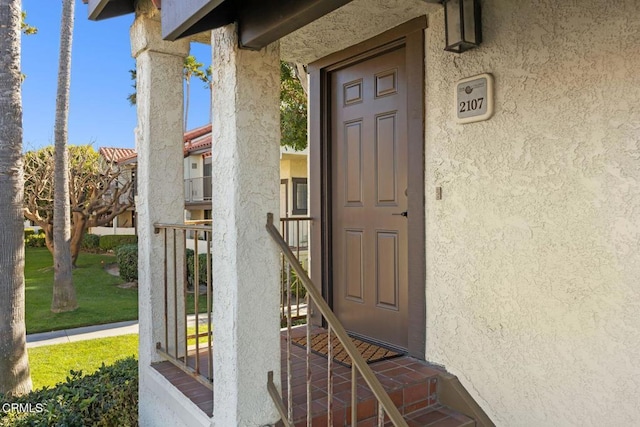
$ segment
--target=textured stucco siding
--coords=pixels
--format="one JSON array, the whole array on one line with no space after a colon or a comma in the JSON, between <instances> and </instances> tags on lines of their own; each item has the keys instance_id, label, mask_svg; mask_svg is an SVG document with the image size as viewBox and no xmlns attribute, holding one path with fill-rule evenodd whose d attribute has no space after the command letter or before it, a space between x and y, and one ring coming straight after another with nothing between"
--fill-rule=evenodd
<instances>
[{"instance_id":1,"label":"textured stucco siding","mask_svg":"<svg viewBox=\"0 0 640 427\"><path fill-rule=\"evenodd\" d=\"M165 378L151 367L147 366L140 369L139 390L140 399L139 406L139 421L141 426L156 427L164 426L179 427L210 427L212 422L196 405L187 398Z\"/></svg>"},{"instance_id":2,"label":"textured stucco siding","mask_svg":"<svg viewBox=\"0 0 640 427\"><path fill-rule=\"evenodd\" d=\"M141 426L158 426L162 425L183 426L210 425L210 421L182 394L149 365L161 359L156 350L156 343L163 341L164 329L164 297L162 288L156 285L163 282L163 241L160 235L154 233L154 223L181 223L184 217L183 155L182 148L183 126L182 119L183 109L182 64L189 51L188 41L167 42L160 40L160 23L151 17L139 14L131 28L132 55L136 58L137 80L137 107L138 125L136 131L136 146L138 154L138 193L136 197L136 207L138 222L137 232L139 241L139 326L140 332L139 355L139 422ZM181 329L185 320L175 321L170 313L167 321ZM170 298L169 307L174 303Z\"/></svg>"},{"instance_id":3,"label":"textured stucco siding","mask_svg":"<svg viewBox=\"0 0 640 427\"><path fill-rule=\"evenodd\" d=\"M239 50L235 26L229 26L212 31L214 73L213 96L212 197L213 237L212 266L218 285L213 287L213 321L215 325L214 388L215 426L259 426L274 423L278 418L274 404L266 391L267 372L272 371L278 384L280 379L279 292L278 250L265 229L267 213L279 213L279 46L275 43L259 51Z\"/></svg>"},{"instance_id":4,"label":"textured stucco siding","mask_svg":"<svg viewBox=\"0 0 640 427\"><path fill-rule=\"evenodd\" d=\"M426 3L422 0L354 0L349 3L285 37L280 41L281 53L283 60L306 64L371 38L387 30L395 27L411 19L440 9L441 5Z\"/></svg>"},{"instance_id":5,"label":"textured stucco siding","mask_svg":"<svg viewBox=\"0 0 640 427\"><path fill-rule=\"evenodd\" d=\"M282 159L280 162L280 179L301 178L307 178L307 163L306 159Z\"/></svg>"},{"instance_id":6,"label":"textured stucco siding","mask_svg":"<svg viewBox=\"0 0 640 427\"><path fill-rule=\"evenodd\" d=\"M458 376L498 426L624 426L640 424L640 126L640 5L637 1L523 2L499 0L483 2L484 42L482 48L459 55L444 52L443 12L430 16L426 52L427 343L426 356ZM487 71L495 76L495 115L488 121L460 126L453 121L453 88L456 80ZM443 187L443 200L435 201L435 186Z\"/></svg>"}]
</instances>

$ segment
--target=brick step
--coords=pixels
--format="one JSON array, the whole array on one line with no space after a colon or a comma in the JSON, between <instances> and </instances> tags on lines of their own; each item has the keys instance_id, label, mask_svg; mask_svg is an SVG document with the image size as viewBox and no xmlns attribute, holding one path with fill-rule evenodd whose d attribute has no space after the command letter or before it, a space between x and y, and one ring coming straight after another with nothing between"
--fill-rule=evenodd
<instances>
[{"instance_id":1,"label":"brick step","mask_svg":"<svg viewBox=\"0 0 640 427\"><path fill-rule=\"evenodd\" d=\"M420 409L410 413L404 414L404 418L409 427L476 427L475 420L442 405L436 404L436 405ZM335 410L333 418L333 427L351 426L351 419L350 415L346 416L344 410ZM378 425L377 416L370 416L363 419L359 419L357 423L357 427L374 427ZM326 413L316 415L312 420L312 426L327 427L327 418ZM301 420L295 423L296 427L304 427L308 424ZM392 427L392 422L385 422L385 427ZM278 422L276 426L283 426L283 422ZM367 415L371 415L370 411Z\"/></svg>"},{"instance_id":2,"label":"brick step","mask_svg":"<svg viewBox=\"0 0 640 427\"><path fill-rule=\"evenodd\" d=\"M474 420L453 410L441 405L437 405L437 406L421 409L405 415L405 419L410 427L473 427L477 425Z\"/></svg>"},{"instance_id":3,"label":"brick step","mask_svg":"<svg viewBox=\"0 0 640 427\"><path fill-rule=\"evenodd\" d=\"M378 363L372 366L378 378L401 414L407 414L437 405L437 371L421 362L406 357ZM332 412L333 426L351 426L351 370L342 366L336 366L334 370ZM311 413L313 426L327 426L327 409L326 376L323 371L324 366L317 366L316 374L321 377L315 379L312 383L312 408ZM357 426L377 426L377 400L360 377L358 383ZM306 384L299 383L293 387L294 419L294 426L306 426ZM286 385L282 393L286 397ZM284 377L282 383L287 384Z\"/></svg>"}]
</instances>

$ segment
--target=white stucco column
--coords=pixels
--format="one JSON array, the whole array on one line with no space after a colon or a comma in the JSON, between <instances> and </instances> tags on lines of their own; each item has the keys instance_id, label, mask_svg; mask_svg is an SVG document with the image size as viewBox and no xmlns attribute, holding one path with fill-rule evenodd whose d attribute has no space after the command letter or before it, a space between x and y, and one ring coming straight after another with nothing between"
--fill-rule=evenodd
<instances>
[{"instance_id":1,"label":"white stucco column","mask_svg":"<svg viewBox=\"0 0 640 427\"><path fill-rule=\"evenodd\" d=\"M279 106L279 44L273 44L259 51L239 50L235 24L212 31L212 39L214 80L212 110L213 119L212 174L214 305L214 425L222 427L235 426L260 426L274 422L279 418L267 390L267 372L272 371L277 382L280 377L279 293L278 251L265 228L267 213L279 214L279 143L280 139Z\"/></svg>"},{"instance_id":2,"label":"white stucco column","mask_svg":"<svg viewBox=\"0 0 640 427\"><path fill-rule=\"evenodd\" d=\"M162 340L163 332L163 246L162 236L154 234L154 223L182 223L184 215L183 164L183 62L189 51L188 39L170 43L161 39L160 23L147 14L138 14L131 29L132 54L136 59L137 81L137 105L138 125L136 133L138 195L136 204L137 216L139 279L139 317L140 333L139 356L142 382L144 376L142 372L153 362L159 360L155 350L155 343Z\"/></svg>"}]
</instances>

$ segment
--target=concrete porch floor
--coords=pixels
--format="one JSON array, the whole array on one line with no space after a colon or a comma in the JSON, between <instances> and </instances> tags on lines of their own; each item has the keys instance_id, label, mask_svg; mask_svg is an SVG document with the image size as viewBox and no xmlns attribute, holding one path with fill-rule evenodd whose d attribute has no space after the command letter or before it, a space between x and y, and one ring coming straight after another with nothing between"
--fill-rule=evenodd
<instances>
[{"instance_id":1,"label":"concrete porch floor","mask_svg":"<svg viewBox=\"0 0 640 427\"><path fill-rule=\"evenodd\" d=\"M423 426L440 427L458 427L475 425L474 421L439 404L437 397L438 376L441 370L423 361L407 356L401 356L395 358L369 364L382 384L411 427ZM211 418L213 411L213 391L170 362L164 361L152 366L206 414ZM291 362L292 374L291 383L294 420L296 426L306 426L307 399L306 382L306 349L292 344ZM311 388L313 426L327 426L327 358L312 353L310 358L312 375ZM351 369L333 362L333 426L351 425ZM366 427L377 425L377 402L363 379L359 376L357 391L357 425ZM282 369L282 395L286 404L288 391L286 373L286 348L287 344L286 331L281 333ZM207 373L207 351L201 351L200 364L203 374ZM305 334L305 327L294 328L293 336ZM188 358L189 367L195 366L195 351ZM266 377L262 386L267 394Z\"/></svg>"}]
</instances>

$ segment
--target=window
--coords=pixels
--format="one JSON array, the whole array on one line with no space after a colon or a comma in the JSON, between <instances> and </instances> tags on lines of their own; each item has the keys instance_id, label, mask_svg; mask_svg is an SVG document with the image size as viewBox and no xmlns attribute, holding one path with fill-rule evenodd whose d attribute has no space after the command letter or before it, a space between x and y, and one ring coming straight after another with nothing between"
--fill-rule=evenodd
<instances>
[{"instance_id":1,"label":"window","mask_svg":"<svg viewBox=\"0 0 640 427\"><path fill-rule=\"evenodd\" d=\"M292 215L307 215L308 210L307 207L307 178L292 178L293 190L293 204Z\"/></svg>"}]
</instances>

